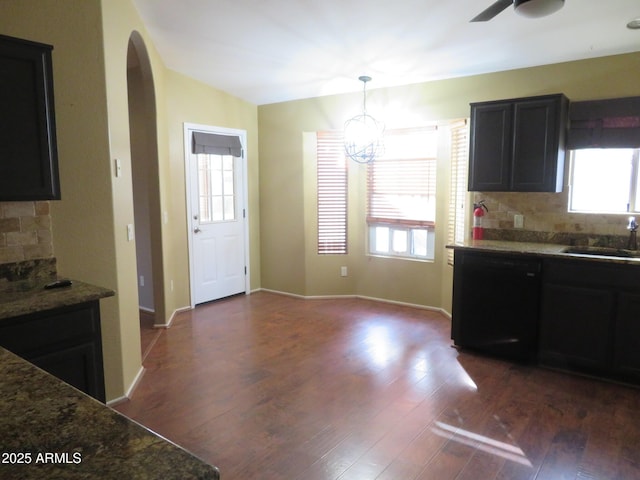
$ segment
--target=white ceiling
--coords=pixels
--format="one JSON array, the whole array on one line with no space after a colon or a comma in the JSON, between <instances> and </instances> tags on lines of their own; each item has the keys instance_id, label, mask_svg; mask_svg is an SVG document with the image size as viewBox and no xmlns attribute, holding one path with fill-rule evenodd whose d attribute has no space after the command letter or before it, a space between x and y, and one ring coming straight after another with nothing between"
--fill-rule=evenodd
<instances>
[{"instance_id":1,"label":"white ceiling","mask_svg":"<svg viewBox=\"0 0 640 480\"><path fill-rule=\"evenodd\" d=\"M640 17L640 0L566 0L564 8L549 17L534 19L523 18L510 7L489 22L469 23L470 19L492 4L493 0L154 0L133 0L155 45L167 67L257 105L363 90L358 78L362 74L373 77L366 89L372 89L630 52L640 51L640 31L625 28L629 21Z\"/></svg>"}]
</instances>

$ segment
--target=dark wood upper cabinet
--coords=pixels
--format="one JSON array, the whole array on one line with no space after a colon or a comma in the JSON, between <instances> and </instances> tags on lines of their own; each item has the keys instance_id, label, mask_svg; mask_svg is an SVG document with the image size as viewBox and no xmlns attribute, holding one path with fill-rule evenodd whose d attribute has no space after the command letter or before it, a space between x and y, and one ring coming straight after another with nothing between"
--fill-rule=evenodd
<instances>
[{"instance_id":1,"label":"dark wood upper cabinet","mask_svg":"<svg viewBox=\"0 0 640 480\"><path fill-rule=\"evenodd\" d=\"M0 201L55 200L60 197L53 90L52 61L52 46L20 39L0 35Z\"/></svg>"},{"instance_id":2,"label":"dark wood upper cabinet","mask_svg":"<svg viewBox=\"0 0 640 480\"><path fill-rule=\"evenodd\" d=\"M562 192L564 165L564 148L567 125L568 99L562 94L475 103L471 103L471 124L470 147L469 179L468 190L473 191L550 192Z\"/></svg>"}]
</instances>

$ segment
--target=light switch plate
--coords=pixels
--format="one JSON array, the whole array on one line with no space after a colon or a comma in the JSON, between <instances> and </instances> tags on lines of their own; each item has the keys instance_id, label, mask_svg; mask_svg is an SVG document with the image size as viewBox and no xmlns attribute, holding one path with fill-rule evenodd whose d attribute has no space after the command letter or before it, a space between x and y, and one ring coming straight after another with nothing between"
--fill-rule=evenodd
<instances>
[{"instance_id":1,"label":"light switch plate","mask_svg":"<svg viewBox=\"0 0 640 480\"><path fill-rule=\"evenodd\" d=\"M520 214L516 214L515 216L514 214L514 228L519 229L525 228L524 227L524 216Z\"/></svg>"}]
</instances>

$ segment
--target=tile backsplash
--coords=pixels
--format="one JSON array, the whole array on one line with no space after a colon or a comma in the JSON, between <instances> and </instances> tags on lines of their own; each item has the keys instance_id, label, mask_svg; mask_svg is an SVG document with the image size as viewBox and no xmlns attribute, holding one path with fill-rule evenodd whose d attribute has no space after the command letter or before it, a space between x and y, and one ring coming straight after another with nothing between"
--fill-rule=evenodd
<instances>
[{"instance_id":1,"label":"tile backsplash","mask_svg":"<svg viewBox=\"0 0 640 480\"><path fill-rule=\"evenodd\" d=\"M53 251L50 208L50 203L46 201L27 201L23 202L0 202L0 264L53 257Z\"/></svg>"},{"instance_id":2,"label":"tile backsplash","mask_svg":"<svg viewBox=\"0 0 640 480\"><path fill-rule=\"evenodd\" d=\"M589 214L568 212L568 195L566 186L562 193L522 193L500 192L473 192L473 203L483 199L489 210L483 219L483 225L485 229L485 238L512 240L535 241L566 244L582 244L615 246L624 249L629 233L626 228L629 214ZM514 217L517 213L524 216L524 226L521 230L514 228Z\"/></svg>"}]
</instances>

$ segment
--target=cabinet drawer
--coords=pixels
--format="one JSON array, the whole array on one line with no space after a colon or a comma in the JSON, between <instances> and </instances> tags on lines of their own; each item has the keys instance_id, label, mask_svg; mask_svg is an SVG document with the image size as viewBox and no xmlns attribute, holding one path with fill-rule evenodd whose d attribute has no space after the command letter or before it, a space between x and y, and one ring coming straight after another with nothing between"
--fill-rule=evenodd
<instances>
[{"instance_id":1,"label":"cabinet drawer","mask_svg":"<svg viewBox=\"0 0 640 480\"><path fill-rule=\"evenodd\" d=\"M546 260L543 265L544 278L545 282L574 285L601 286L612 289L638 289L640 285L640 267L629 265L582 260Z\"/></svg>"},{"instance_id":2,"label":"cabinet drawer","mask_svg":"<svg viewBox=\"0 0 640 480\"><path fill-rule=\"evenodd\" d=\"M28 356L34 352L45 350L49 347L57 345L76 342L85 339L94 339L99 333L99 313L96 301L82 304L14 318L0 322L0 345L21 356Z\"/></svg>"}]
</instances>

